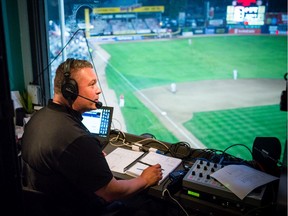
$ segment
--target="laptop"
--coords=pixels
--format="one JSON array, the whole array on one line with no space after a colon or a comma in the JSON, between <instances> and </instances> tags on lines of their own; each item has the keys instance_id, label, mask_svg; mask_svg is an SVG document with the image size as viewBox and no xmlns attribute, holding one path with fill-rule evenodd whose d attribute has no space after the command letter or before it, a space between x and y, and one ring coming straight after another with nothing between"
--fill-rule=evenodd
<instances>
[{"instance_id":1,"label":"laptop","mask_svg":"<svg viewBox=\"0 0 288 216\"><path fill-rule=\"evenodd\" d=\"M82 122L90 132L92 134L97 137L104 146L108 144L109 142L109 138L113 114L113 107L106 106L102 106L102 107L95 110L89 111L82 114L83 119Z\"/></svg>"}]
</instances>

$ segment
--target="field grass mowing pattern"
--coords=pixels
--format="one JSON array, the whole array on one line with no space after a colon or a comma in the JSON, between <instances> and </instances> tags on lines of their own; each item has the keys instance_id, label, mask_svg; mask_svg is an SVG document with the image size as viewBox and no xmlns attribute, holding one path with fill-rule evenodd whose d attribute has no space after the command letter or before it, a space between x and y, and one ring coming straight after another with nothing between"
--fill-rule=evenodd
<instances>
[{"instance_id":1,"label":"field grass mowing pattern","mask_svg":"<svg viewBox=\"0 0 288 216\"><path fill-rule=\"evenodd\" d=\"M209 148L219 149L223 150L233 144L243 144L252 149L253 144L255 137L277 137L281 143L285 143L286 137L286 119L287 113L279 110L279 105L271 105L271 106L243 108L228 110L195 113L193 119L184 123L184 126L203 142ZM243 148L244 152L231 148L230 153L233 153L234 156L238 156L244 159L251 159L250 153Z\"/></svg>"},{"instance_id":2,"label":"field grass mowing pattern","mask_svg":"<svg viewBox=\"0 0 288 216\"><path fill-rule=\"evenodd\" d=\"M100 45L112 56L106 69L106 74L109 86L116 92L117 98L121 94L125 94L125 106L122 110L125 120L128 132L137 135L147 132L154 134L158 139L173 143L178 141L159 121L155 116L135 95L135 91L119 74L123 76L139 90L168 84L201 80L226 79L231 79L231 74L234 69L238 70L239 78L259 78L282 79L284 74L287 70L287 38L275 36L221 36L219 37L198 37L192 38L192 43L189 47L187 39L166 41L132 42L106 44ZM274 136L280 139L283 146L287 135L286 125L287 119L286 113L280 112L278 103L276 105L200 113L194 113L194 118L184 124L204 144L209 148L224 149L233 144L240 143L251 146L256 136ZM236 148L231 148L229 153L236 155L241 154L241 158L250 158L249 153L240 151Z\"/></svg>"}]
</instances>

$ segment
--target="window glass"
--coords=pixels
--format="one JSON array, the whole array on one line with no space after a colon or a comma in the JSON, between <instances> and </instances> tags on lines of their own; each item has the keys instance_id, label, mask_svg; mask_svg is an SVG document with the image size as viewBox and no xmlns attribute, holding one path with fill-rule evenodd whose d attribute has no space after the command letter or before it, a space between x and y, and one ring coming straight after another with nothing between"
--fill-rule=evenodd
<instances>
[{"instance_id":1,"label":"window glass","mask_svg":"<svg viewBox=\"0 0 288 216\"><path fill-rule=\"evenodd\" d=\"M267 9L264 1L259 5L234 5L236 1L210 1L204 4L196 1L107 1L68 1L64 2L64 11L59 10L58 1L47 1L51 71L51 85L52 87L56 68L66 58L82 58L92 62L97 73L102 91L101 100L105 105L114 107L113 128L137 135L150 132L159 140L171 143L186 142L194 148L207 148L220 150L238 157L250 160L253 143L256 137L277 137L283 147L286 140L286 111L281 109L281 93L287 88L284 76L287 71L287 23L280 13L271 13L272 8ZM65 24L65 29L61 31L61 19Z\"/></svg>"}]
</instances>

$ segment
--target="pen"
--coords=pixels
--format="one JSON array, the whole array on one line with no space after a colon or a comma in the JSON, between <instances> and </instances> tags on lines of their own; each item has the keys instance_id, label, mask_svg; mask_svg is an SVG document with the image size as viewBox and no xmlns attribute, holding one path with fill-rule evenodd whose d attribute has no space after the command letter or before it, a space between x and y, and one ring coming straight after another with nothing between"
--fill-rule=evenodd
<instances>
[{"instance_id":1,"label":"pen","mask_svg":"<svg viewBox=\"0 0 288 216\"><path fill-rule=\"evenodd\" d=\"M137 161L139 162L150 167L150 166L154 166L152 165L142 161ZM164 169L162 169L160 170L164 171Z\"/></svg>"},{"instance_id":2,"label":"pen","mask_svg":"<svg viewBox=\"0 0 288 216\"><path fill-rule=\"evenodd\" d=\"M147 154L148 153L143 153L145 154L140 155L136 160L124 168L124 172L125 172L137 162L139 161L137 160L139 160Z\"/></svg>"}]
</instances>

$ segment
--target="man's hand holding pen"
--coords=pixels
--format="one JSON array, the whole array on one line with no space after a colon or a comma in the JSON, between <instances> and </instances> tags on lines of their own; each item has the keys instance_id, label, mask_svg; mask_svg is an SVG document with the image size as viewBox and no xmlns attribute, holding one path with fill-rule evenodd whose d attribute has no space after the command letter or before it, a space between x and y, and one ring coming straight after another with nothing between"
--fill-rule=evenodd
<instances>
[{"instance_id":1,"label":"man's hand holding pen","mask_svg":"<svg viewBox=\"0 0 288 216\"><path fill-rule=\"evenodd\" d=\"M143 171L140 176L140 177L144 178L147 182L148 186L152 186L157 185L159 181L163 178L163 174L162 171L161 166L160 164L157 164L153 165L147 165L149 166L145 169Z\"/></svg>"}]
</instances>

